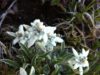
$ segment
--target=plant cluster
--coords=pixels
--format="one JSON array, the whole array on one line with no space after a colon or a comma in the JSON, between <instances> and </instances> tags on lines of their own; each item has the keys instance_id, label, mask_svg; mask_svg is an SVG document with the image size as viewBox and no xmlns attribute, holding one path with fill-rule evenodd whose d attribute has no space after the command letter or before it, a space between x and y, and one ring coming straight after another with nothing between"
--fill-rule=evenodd
<instances>
[{"instance_id":1,"label":"plant cluster","mask_svg":"<svg viewBox=\"0 0 100 75\"><path fill-rule=\"evenodd\" d=\"M82 74L89 75L99 75L100 71L100 63L99 65L100 57L100 35L97 35L100 27L97 25L100 20L100 8L97 8L96 4L100 3L95 0L92 0L87 2L86 0L42 0L43 3L47 2L45 1L49 1L51 2L51 6L55 6L60 7L63 11L64 12L59 12L66 15L66 19L63 18L62 21L64 22L61 22L55 26L54 27L50 26L47 26L42 22L38 19L36 19L28 25L26 24L21 24L16 32L11 32L9 31L5 32L14 38L14 39L12 42L14 48L16 53L15 53L14 57L8 59L4 58L5 59L0 59L0 62L3 62L13 67L18 75L68 75L66 74L71 75L75 74L84 75ZM14 44L15 45L17 45L20 47L15 48ZM56 32L58 33L62 33L62 37L60 34L56 34ZM88 56L89 54L89 58Z\"/></svg>"},{"instance_id":2,"label":"plant cluster","mask_svg":"<svg viewBox=\"0 0 100 75\"><path fill-rule=\"evenodd\" d=\"M58 37L56 33L53 32L56 30L56 27L45 26L39 19L37 19L30 23L31 25L31 26L23 24L19 26L19 28L17 32L11 32L7 31L7 33L15 38L13 41L13 45L15 45L17 43L19 44L20 48L18 51L18 52L15 59L12 60L8 59L2 59L1 61L6 63L12 66L17 69L21 68L20 69L19 74L22 75L27 75L27 72L29 73L29 71L28 69L32 66L31 70L29 75L59 75L64 74L64 71L66 70L68 66L72 68L73 72L74 71L76 70L78 74L83 75L83 73L88 71L89 69L89 64L87 58L89 51L90 50L86 51L83 49L82 48L82 53L77 54L79 53L73 48L72 47L73 54L70 52L66 51L65 47L64 46L64 41L59 35ZM58 47L56 47L56 45L57 41L58 43L62 43L62 45ZM85 67L87 69L82 69ZM27 70L26 72L25 69ZM66 71L65 74L67 73ZM74 57L73 55L74 53ZM65 70L64 69L65 67Z\"/></svg>"}]
</instances>

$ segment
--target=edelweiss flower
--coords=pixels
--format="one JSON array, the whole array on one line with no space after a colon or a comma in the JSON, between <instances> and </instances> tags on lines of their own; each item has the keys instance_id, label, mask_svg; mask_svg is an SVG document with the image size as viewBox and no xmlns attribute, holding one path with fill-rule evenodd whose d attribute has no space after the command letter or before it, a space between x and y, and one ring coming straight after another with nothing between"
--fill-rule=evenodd
<instances>
[{"instance_id":1,"label":"edelweiss flower","mask_svg":"<svg viewBox=\"0 0 100 75\"><path fill-rule=\"evenodd\" d=\"M43 31L44 33L43 37L42 35L43 40L43 44L46 45L48 41L49 35L55 34L54 33L54 32L56 29L56 27L52 27L48 26L46 27L45 27Z\"/></svg>"},{"instance_id":2,"label":"edelweiss flower","mask_svg":"<svg viewBox=\"0 0 100 75\"><path fill-rule=\"evenodd\" d=\"M57 41L58 43L62 43L63 41L60 37L56 36L57 35L53 32L56 30L56 27L46 26L42 23L44 22L42 22L38 19L37 19L35 20L32 22L31 21L31 26L24 24L23 24L19 26L19 30L18 31L14 33L15 32L7 32L8 34L16 38L13 40L13 44L19 43L18 42L23 44L27 44L28 47L30 47L34 45L34 44L38 44L42 49L43 46L43 50L46 46L48 50L50 48L51 51L55 45L56 46Z\"/></svg>"},{"instance_id":3,"label":"edelweiss flower","mask_svg":"<svg viewBox=\"0 0 100 75\"><path fill-rule=\"evenodd\" d=\"M62 43L64 41L62 39L55 34L51 34L53 35L49 35L49 40L53 46L56 46L57 41L58 43Z\"/></svg>"},{"instance_id":4,"label":"edelweiss flower","mask_svg":"<svg viewBox=\"0 0 100 75\"><path fill-rule=\"evenodd\" d=\"M56 43L62 43L64 41L54 33L51 35L49 33L48 37L47 42L41 41L36 42L36 45L41 48L44 52L48 51L52 51L54 47L55 45L56 47ZM44 38L44 40L45 40L45 39Z\"/></svg>"},{"instance_id":5,"label":"edelweiss flower","mask_svg":"<svg viewBox=\"0 0 100 75\"><path fill-rule=\"evenodd\" d=\"M44 34L45 33L40 32L42 33L38 33L37 31L33 31L35 32L30 32L29 36L30 36L29 40L28 41L28 47L32 47L30 46L34 45L35 42L41 40L42 40L42 38Z\"/></svg>"},{"instance_id":6,"label":"edelweiss flower","mask_svg":"<svg viewBox=\"0 0 100 75\"><path fill-rule=\"evenodd\" d=\"M31 23L32 27L38 30L38 31L42 31L45 27L46 26L42 24L44 23L42 22L38 19L37 19L32 22Z\"/></svg>"},{"instance_id":7,"label":"edelweiss flower","mask_svg":"<svg viewBox=\"0 0 100 75\"><path fill-rule=\"evenodd\" d=\"M86 51L83 49L82 48L82 53L78 54L78 53L73 47L72 50L74 55L75 56L68 61L68 62L72 69L74 70L79 68L79 71L80 75L83 75L83 68L85 67L89 67L89 63L88 62L87 57L89 53L89 49L88 51Z\"/></svg>"},{"instance_id":8,"label":"edelweiss flower","mask_svg":"<svg viewBox=\"0 0 100 75\"><path fill-rule=\"evenodd\" d=\"M43 31L48 34L50 35L54 34L54 32L56 29L56 27L46 26Z\"/></svg>"},{"instance_id":9,"label":"edelweiss flower","mask_svg":"<svg viewBox=\"0 0 100 75\"><path fill-rule=\"evenodd\" d=\"M31 26L23 24L23 26L29 33L28 35L29 37L27 42L29 48L30 47L33 45L34 45L35 42L39 40L42 40L44 36L45 40L47 40L47 36L45 35L43 31L45 27L43 24L44 23L39 21L41 20L37 19L35 21L31 22Z\"/></svg>"},{"instance_id":10,"label":"edelweiss flower","mask_svg":"<svg viewBox=\"0 0 100 75\"><path fill-rule=\"evenodd\" d=\"M51 36L50 34L46 45L46 49L50 51L52 51L54 46L56 46L56 43L62 43L63 41L63 39L62 39L55 34L52 34Z\"/></svg>"},{"instance_id":11,"label":"edelweiss flower","mask_svg":"<svg viewBox=\"0 0 100 75\"><path fill-rule=\"evenodd\" d=\"M52 27L49 26L45 27L45 29L43 31L44 34L42 36L42 40L36 42L36 45L40 47L45 53L46 51L46 49L51 50L53 50L53 45L51 45L50 36L50 35L54 35L54 31L56 30L56 27ZM55 34L55 36L56 36L56 35Z\"/></svg>"},{"instance_id":12,"label":"edelweiss flower","mask_svg":"<svg viewBox=\"0 0 100 75\"><path fill-rule=\"evenodd\" d=\"M13 44L17 44L15 43L19 42L23 44L25 43L27 39L26 39L24 35L25 35L24 28L23 30L23 25L20 25L18 31L14 33L15 32L11 32L7 31L7 35L8 34L16 38L13 40Z\"/></svg>"},{"instance_id":13,"label":"edelweiss flower","mask_svg":"<svg viewBox=\"0 0 100 75\"><path fill-rule=\"evenodd\" d=\"M50 26L48 26L47 27L43 25L43 22L40 22L40 20L39 19L36 19L35 21L31 22L31 26L29 26L24 24L23 25L27 31L29 31L29 36L30 36L29 40L28 40L28 47L30 47L35 44L34 44L36 41L41 41L42 44L43 44L44 47L46 44L48 40L48 34L53 34L56 29L56 27L50 27ZM31 26L33 26L31 27ZM41 41L42 40L42 41Z\"/></svg>"}]
</instances>

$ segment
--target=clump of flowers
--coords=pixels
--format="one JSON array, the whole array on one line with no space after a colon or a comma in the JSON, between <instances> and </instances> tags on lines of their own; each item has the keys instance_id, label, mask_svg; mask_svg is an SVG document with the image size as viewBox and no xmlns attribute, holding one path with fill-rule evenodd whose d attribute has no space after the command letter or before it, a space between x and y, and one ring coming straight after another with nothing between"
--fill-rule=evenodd
<instances>
[{"instance_id":1,"label":"clump of flowers","mask_svg":"<svg viewBox=\"0 0 100 75\"><path fill-rule=\"evenodd\" d=\"M46 50L51 51L52 51L54 46L56 46L57 41L58 43L62 43L63 42L63 38L62 40L59 36L58 37L56 33L53 32L56 30L56 27L46 26L42 23L44 22L42 22L38 19L37 19L30 23L31 26L24 24L20 25L18 31L16 32L11 32L7 31L8 34L16 38L13 40L13 44L19 43L27 45L27 47L32 47L30 46L36 45L42 49L44 51L48 51Z\"/></svg>"},{"instance_id":2,"label":"clump of flowers","mask_svg":"<svg viewBox=\"0 0 100 75\"><path fill-rule=\"evenodd\" d=\"M36 70L36 73L38 69L35 69L36 68L37 64L33 65L33 64L39 60L39 61L42 65L43 66L42 62L48 61L49 63L49 58L51 63L51 59L53 61L57 61L57 58L59 61L59 56L61 59L62 57L62 61L63 59L62 56L63 57L61 53L61 56L61 58L60 56L60 55L56 56L56 53L55 55L51 53L53 53L53 50L57 43L63 43L63 39L54 32L56 29L56 27L46 26L38 19L34 20L34 21L29 24L31 25L22 24L19 26L18 31L14 32L11 32L7 31L7 35L8 34L14 37L13 44L13 45L17 44L15 43L22 44L22 54L23 54L22 58L26 57L26 59L25 64L28 60L28 65L31 60L32 64L29 64L33 66L32 67L30 71L30 74L28 75L33 75L35 74L35 70ZM72 70L81 75L89 70L89 64L87 59L88 53L89 55L89 50L85 51L86 50L82 49L82 53L78 53L73 47L72 49L74 56L68 60L68 64L72 69ZM45 54L41 55L45 57L41 58L41 62L39 56L42 53L40 52L36 52L38 53L34 52L37 54L34 54L34 56L30 53L34 50L33 47L36 48L37 51L38 49L44 53ZM19 72L20 74L21 75L27 75L27 73L24 68L21 67ZM54 66L56 71L60 70L60 67L58 65L57 63L56 63L55 62ZM32 51L28 52L26 48L30 49L31 50L30 46L31 48L32 46ZM42 72L39 74L42 75L44 75L45 74L43 71L43 74L42 74ZM29 58L32 57L32 60ZM67 59L65 58L64 58L65 61ZM25 48L23 47L24 45L25 47ZM64 47L63 50L65 50ZM51 52L50 53L50 54L47 53ZM33 59L38 59L36 60ZM48 67L50 68L49 65ZM47 57L47 61L46 59ZM57 64L56 66L55 64ZM41 65L37 65L39 66ZM60 71L59 72L60 75ZM23 50L24 49L26 50ZM31 56L28 56L29 55Z\"/></svg>"},{"instance_id":3,"label":"clump of flowers","mask_svg":"<svg viewBox=\"0 0 100 75\"><path fill-rule=\"evenodd\" d=\"M72 49L74 56L73 58L72 56L71 60L70 58L68 62L70 67L74 70L78 69L80 71L78 71L80 75L83 75L84 69L83 70L84 67L88 68L84 71L88 71L89 69L89 64L87 59L88 53L89 55L89 50L85 51L86 50L82 49L82 53L78 53L73 47Z\"/></svg>"}]
</instances>

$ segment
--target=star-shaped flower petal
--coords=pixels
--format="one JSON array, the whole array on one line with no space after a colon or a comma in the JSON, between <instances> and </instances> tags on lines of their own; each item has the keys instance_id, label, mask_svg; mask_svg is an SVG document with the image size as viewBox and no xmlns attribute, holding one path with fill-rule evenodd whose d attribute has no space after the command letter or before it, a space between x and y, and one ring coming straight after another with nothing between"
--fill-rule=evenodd
<instances>
[{"instance_id":1,"label":"star-shaped flower petal","mask_svg":"<svg viewBox=\"0 0 100 75\"><path fill-rule=\"evenodd\" d=\"M7 35L8 34L11 36L15 37L14 41L13 39L13 43L14 45L19 42L24 44L25 43L21 41L24 40L25 42L24 38L24 34L25 34L23 27L23 25L20 25L18 31L14 33L15 32L11 32L7 31Z\"/></svg>"},{"instance_id":2,"label":"star-shaped flower petal","mask_svg":"<svg viewBox=\"0 0 100 75\"><path fill-rule=\"evenodd\" d=\"M89 67L89 63L88 62L87 57L89 53L89 50L85 51L85 49L82 49L82 53L78 53L73 47L72 50L74 55L75 56L68 61L69 65L73 68L71 69L78 69L79 68L80 75L83 75L83 67Z\"/></svg>"},{"instance_id":3,"label":"star-shaped flower petal","mask_svg":"<svg viewBox=\"0 0 100 75\"><path fill-rule=\"evenodd\" d=\"M34 29L35 27L38 31L42 31L45 27L43 24L43 22L42 22L38 19L34 20L32 23L31 21L31 25Z\"/></svg>"}]
</instances>

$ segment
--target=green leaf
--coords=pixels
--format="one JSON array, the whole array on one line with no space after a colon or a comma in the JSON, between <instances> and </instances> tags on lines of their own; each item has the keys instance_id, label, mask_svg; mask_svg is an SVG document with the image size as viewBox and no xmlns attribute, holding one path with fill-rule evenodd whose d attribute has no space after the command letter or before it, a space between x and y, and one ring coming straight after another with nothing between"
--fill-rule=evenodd
<instances>
[{"instance_id":1,"label":"green leaf","mask_svg":"<svg viewBox=\"0 0 100 75\"><path fill-rule=\"evenodd\" d=\"M95 41L95 42L92 47L94 49L100 48L100 41L99 40Z\"/></svg>"},{"instance_id":2,"label":"green leaf","mask_svg":"<svg viewBox=\"0 0 100 75\"><path fill-rule=\"evenodd\" d=\"M51 5L58 5L60 2L60 0L51 0Z\"/></svg>"},{"instance_id":3,"label":"green leaf","mask_svg":"<svg viewBox=\"0 0 100 75\"><path fill-rule=\"evenodd\" d=\"M90 4L89 4L85 7L85 11L87 11L91 9L96 3L96 0L92 0Z\"/></svg>"},{"instance_id":4,"label":"green leaf","mask_svg":"<svg viewBox=\"0 0 100 75\"><path fill-rule=\"evenodd\" d=\"M30 52L29 54L30 49L24 45L23 44L19 44L21 45L21 53L23 57L27 60L31 60L30 54L31 56Z\"/></svg>"},{"instance_id":5,"label":"green leaf","mask_svg":"<svg viewBox=\"0 0 100 75\"><path fill-rule=\"evenodd\" d=\"M47 75L51 74L50 73L50 68L48 64L45 64L43 68L43 73Z\"/></svg>"},{"instance_id":6,"label":"green leaf","mask_svg":"<svg viewBox=\"0 0 100 75\"><path fill-rule=\"evenodd\" d=\"M100 16L99 16L95 18L96 21L100 21Z\"/></svg>"},{"instance_id":7,"label":"green leaf","mask_svg":"<svg viewBox=\"0 0 100 75\"><path fill-rule=\"evenodd\" d=\"M17 64L18 63L13 60L7 59L0 59L0 62L2 62L9 65L10 66L15 67L13 68L18 69L19 67L19 65Z\"/></svg>"},{"instance_id":8,"label":"green leaf","mask_svg":"<svg viewBox=\"0 0 100 75\"><path fill-rule=\"evenodd\" d=\"M59 66L61 65L56 64L54 65L55 69L55 75L58 75L61 67Z\"/></svg>"},{"instance_id":9,"label":"green leaf","mask_svg":"<svg viewBox=\"0 0 100 75\"><path fill-rule=\"evenodd\" d=\"M61 43L61 50L63 51L65 48L65 42Z\"/></svg>"},{"instance_id":10,"label":"green leaf","mask_svg":"<svg viewBox=\"0 0 100 75\"><path fill-rule=\"evenodd\" d=\"M100 70L100 66L98 61L98 64L96 64L95 72L98 72L99 74Z\"/></svg>"}]
</instances>

